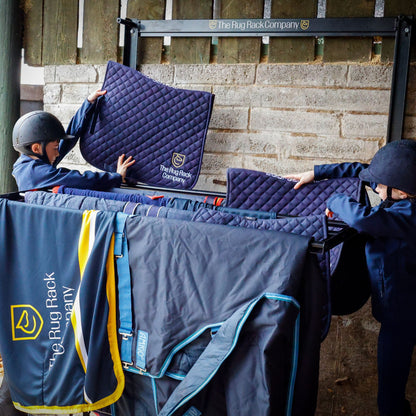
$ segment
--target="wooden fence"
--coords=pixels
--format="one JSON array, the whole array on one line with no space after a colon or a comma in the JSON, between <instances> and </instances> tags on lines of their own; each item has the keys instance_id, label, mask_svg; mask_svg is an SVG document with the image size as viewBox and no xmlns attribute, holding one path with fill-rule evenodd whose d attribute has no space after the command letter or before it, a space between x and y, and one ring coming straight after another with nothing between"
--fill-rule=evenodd
<instances>
[{"instance_id":1,"label":"wooden fence","mask_svg":"<svg viewBox=\"0 0 416 416\"><path fill-rule=\"evenodd\" d=\"M21 6L24 19L24 37L25 59L28 64L36 66L63 64L98 64L113 60L121 61L123 51L120 45L120 29L117 22L123 1L117 0L96 1L92 0L23 0ZM171 38L171 46L163 45L163 38L149 38L141 40L138 60L142 63L245 63L267 62L274 63L286 63L322 61L327 62L392 62L394 39L370 38L270 38L269 43L260 38ZM310 18L319 17L319 7L323 5L325 17L374 17L380 7L385 17L404 15L416 15L416 0L128 0L126 17L141 19L164 19L166 15L166 3L171 4L171 19L256 18ZM78 47L78 27L82 27L82 47ZM79 15L83 15L83 22L79 21ZM81 4L83 13L78 13Z\"/></svg>"}]
</instances>

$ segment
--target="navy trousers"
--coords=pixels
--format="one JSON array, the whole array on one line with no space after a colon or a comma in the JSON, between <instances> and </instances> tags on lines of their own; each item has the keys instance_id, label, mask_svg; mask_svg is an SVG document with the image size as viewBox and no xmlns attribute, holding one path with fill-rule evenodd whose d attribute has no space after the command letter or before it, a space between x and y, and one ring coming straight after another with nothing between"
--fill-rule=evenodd
<instances>
[{"instance_id":1,"label":"navy trousers","mask_svg":"<svg viewBox=\"0 0 416 416\"><path fill-rule=\"evenodd\" d=\"M378 376L379 380L378 399L378 404L380 415L385 416L406 416L411 415L409 403L406 400L405 396L406 386L409 375L413 350L416 343L416 324L413 322L409 323L382 323L378 340Z\"/></svg>"}]
</instances>

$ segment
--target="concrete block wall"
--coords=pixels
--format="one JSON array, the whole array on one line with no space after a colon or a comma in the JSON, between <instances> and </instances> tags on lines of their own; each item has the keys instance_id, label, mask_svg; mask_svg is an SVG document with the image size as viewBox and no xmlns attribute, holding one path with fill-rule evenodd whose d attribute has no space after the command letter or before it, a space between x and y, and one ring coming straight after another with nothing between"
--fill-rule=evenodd
<instances>
[{"instance_id":1,"label":"concrete block wall","mask_svg":"<svg viewBox=\"0 0 416 416\"><path fill-rule=\"evenodd\" d=\"M215 94L214 108L207 137L201 173L196 188L225 192L227 167L240 167L280 174L304 171L319 163L350 161L370 162L375 152L385 143L386 136L392 68L388 65L348 64L240 64L236 65L143 65L140 70L151 78L175 87L210 91ZM378 325L371 316L370 308L369 303L354 315L333 318L328 338L322 343L320 383L316 416L376 416L377 373L376 352ZM105 73L105 65L79 65L75 66L45 66L44 109L57 115L66 125L88 93L101 87ZM416 139L416 70L411 66L404 137ZM76 148L61 164L81 170L90 169ZM416 361L412 369L407 393L416 411Z\"/></svg>"},{"instance_id":2,"label":"concrete block wall","mask_svg":"<svg viewBox=\"0 0 416 416\"><path fill-rule=\"evenodd\" d=\"M201 175L196 188L208 190L224 191L227 167L240 167L282 174L309 169L315 164L348 160L369 161L380 146L385 143L389 105L389 99L392 68L388 65L333 64L239 64L235 65L143 65L140 71L156 80L179 88L200 89L212 92L215 96L214 108L207 137ZM105 75L105 65L45 66L44 109L55 114L66 124L89 92L101 86ZM415 72L412 67L409 94L408 116L406 120L405 137L416 138ZM74 151L64 162L68 167L87 168L78 151Z\"/></svg>"}]
</instances>

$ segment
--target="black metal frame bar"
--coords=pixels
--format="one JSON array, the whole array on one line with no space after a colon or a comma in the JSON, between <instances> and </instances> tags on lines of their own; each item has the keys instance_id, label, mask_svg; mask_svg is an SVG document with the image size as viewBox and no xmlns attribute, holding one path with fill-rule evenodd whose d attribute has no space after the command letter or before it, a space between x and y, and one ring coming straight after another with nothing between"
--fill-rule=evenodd
<instances>
[{"instance_id":1,"label":"black metal frame bar","mask_svg":"<svg viewBox=\"0 0 416 416\"><path fill-rule=\"evenodd\" d=\"M129 25L138 29L142 37L159 37L163 36L188 37L210 37L214 36L229 37L266 36L278 36L282 37L293 36L301 36L305 37L316 36L395 36L397 29L397 18L326 18L304 19L236 19L196 20L191 19L183 20L153 20L123 19L119 18L118 23Z\"/></svg>"},{"instance_id":2,"label":"black metal frame bar","mask_svg":"<svg viewBox=\"0 0 416 416\"><path fill-rule=\"evenodd\" d=\"M326 18L304 19L243 19L183 20L142 20L126 18L127 19L117 18L118 23L126 26L123 64L136 69L137 63L137 48L140 37L160 37L164 36L183 37L256 37L266 36L275 37L356 37L374 36L395 37L395 44L388 124L387 131L387 142L401 139L404 125L405 111L413 20L413 16L401 16L394 18Z\"/></svg>"}]
</instances>

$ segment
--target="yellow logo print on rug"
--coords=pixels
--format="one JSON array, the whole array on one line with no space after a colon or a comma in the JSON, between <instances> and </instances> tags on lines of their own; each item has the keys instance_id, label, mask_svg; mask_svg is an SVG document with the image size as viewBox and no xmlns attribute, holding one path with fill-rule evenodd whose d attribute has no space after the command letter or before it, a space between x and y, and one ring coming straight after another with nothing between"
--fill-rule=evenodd
<instances>
[{"instance_id":1,"label":"yellow logo print on rug","mask_svg":"<svg viewBox=\"0 0 416 416\"><path fill-rule=\"evenodd\" d=\"M11 305L11 314L12 336L13 341L26 340L35 340L38 336L43 326L43 320L40 314L33 306L29 305Z\"/></svg>"}]
</instances>

